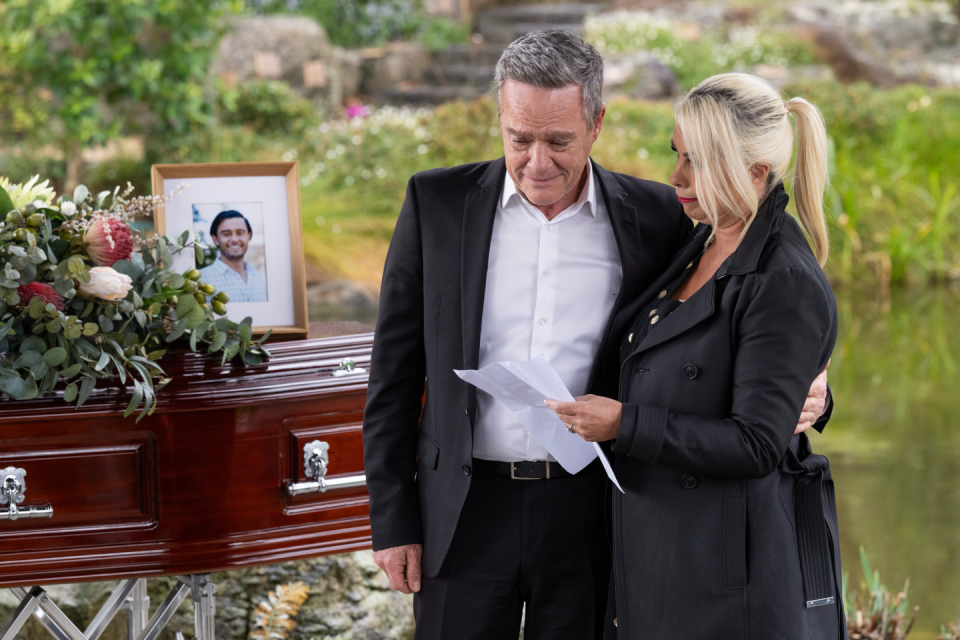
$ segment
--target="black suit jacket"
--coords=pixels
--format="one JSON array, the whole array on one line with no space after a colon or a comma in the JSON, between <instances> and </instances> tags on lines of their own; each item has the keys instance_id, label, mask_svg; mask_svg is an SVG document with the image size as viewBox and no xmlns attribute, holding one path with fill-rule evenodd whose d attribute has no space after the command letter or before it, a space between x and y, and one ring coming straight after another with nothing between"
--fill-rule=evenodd
<instances>
[{"instance_id":1,"label":"black suit jacket","mask_svg":"<svg viewBox=\"0 0 960 640\"><path fill-rule=\"evenodd\" d=\"M411 178L385 264L363 429L365 466L374 550L408 544L423 543L423 571L433 577L441 568L469 488L476 405L476 389L456 377L453 369L477 369L487 267L494 218L506 175L505 160L492 161L422 172ZM659 276L692 227L670 186L605 171L594 163L594 170L613 226L624 276L615 305L615 313ZM590 392L616 396L616 380L603 372L599 362L592 367Z\"/></svg>"}]
</instances>

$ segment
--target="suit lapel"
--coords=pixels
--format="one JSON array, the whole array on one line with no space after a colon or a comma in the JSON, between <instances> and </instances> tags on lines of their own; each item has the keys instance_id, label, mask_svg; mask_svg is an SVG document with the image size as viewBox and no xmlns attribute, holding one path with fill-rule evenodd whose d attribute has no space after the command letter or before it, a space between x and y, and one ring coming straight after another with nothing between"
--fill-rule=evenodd
<instances>
[{"instance_id":1,"label":"suit lapel","mask_svg":"<svg viewBox=\"0 0 960 640\"><path fill-rule=\"evenodd\" d=\"M599 197L603 199L615 238L622 271L622 282L612 312L604 327L603 335L589 379L587 389L594 389L603 371L603 354L605 354L618 311L630 300L644 272L639 263L640 247L638 212L635 206L629 202L623 189L610 172L604 169L594 162L593 167L599 187Z\"/></svg>"},{"instance_id":2,"label":"suit lapel","mask_svg":"<svg viewBox=\"0 0 960 640\"><path fill-rule=\"evenodd\" d=\"M467 193L464 203L461 242L460 288L462 316L463 364L464 369L476 369L479 361L479 347L487 270L494 222L498 200L501 195L506 172L505 162L502 158L491 163L487 170L478 182L476 187ZM476 403L476 391L472 385L464 385L467 393L467 408L472 416Z\"/></svg>"}]
</instances>

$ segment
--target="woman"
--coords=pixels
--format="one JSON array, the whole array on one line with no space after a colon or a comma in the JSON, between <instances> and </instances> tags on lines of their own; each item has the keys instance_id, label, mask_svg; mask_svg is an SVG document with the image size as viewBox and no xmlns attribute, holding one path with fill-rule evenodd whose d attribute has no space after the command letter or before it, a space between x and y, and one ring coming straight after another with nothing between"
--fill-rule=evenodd
<instances>
[{"instance_id":1,"label":"woman","mask_svg":"<svg viewBox=\"0 0 960 640\"><path fill-rule=\"evenodd\" d=\"M827 178L827 137L819 110L801 98L784 101L764 80L743 74L723 74L704 81L678 103L673 143L679 157L671 179L687 215L700 223L664 275L615 321L613 339L620 343L620 402L591 395L572 403L550 403L564 422L587 441L613 441L613 467L625 493L613 491L614 587L608 625L608 638L677 640L716 639L820 639L845 637L833 488L825 458L811 454L806 435L792 435L811 382L827 365L837 336L836 303L822 270L828 251L822 201ZM813 243L812 252L799 223L784 211L789 200L783 186L795 144L790 115L796 120L797 138L793 185L796 214Z\"/></svg>"}]
</instances>

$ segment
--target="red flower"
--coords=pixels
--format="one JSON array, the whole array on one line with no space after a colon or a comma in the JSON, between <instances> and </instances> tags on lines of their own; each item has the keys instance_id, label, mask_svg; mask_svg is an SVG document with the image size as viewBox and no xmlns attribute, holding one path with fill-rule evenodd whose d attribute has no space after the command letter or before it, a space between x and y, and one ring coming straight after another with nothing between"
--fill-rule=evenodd
<instances>
[{"instance_id":1,"label":"red flower","mask_svg":"<svg viewBox=\"0 0 960 640\"><path fill-rule=\"evenodd\" d=\"M41 297L45 303L52 303L58 311L64 311L64 300L51 285L39 282L33 282L28 284L19 286L17 290L20 300L19 307L26 307L34 297Z\"/></svg>"},{"instance_id":2,"label":"red flower","mask_svg":"<svg viewBox=\"0 0 960 640\"><path fill-rule=\"evenodd\" d=\"M84 235L84 242L88 243L87 253L93 262L99 266L112 266L116 261L130 259L134 246L132 233L129 226L115 218L101 217L93 222Z\"/></svg>"}]
</instances>

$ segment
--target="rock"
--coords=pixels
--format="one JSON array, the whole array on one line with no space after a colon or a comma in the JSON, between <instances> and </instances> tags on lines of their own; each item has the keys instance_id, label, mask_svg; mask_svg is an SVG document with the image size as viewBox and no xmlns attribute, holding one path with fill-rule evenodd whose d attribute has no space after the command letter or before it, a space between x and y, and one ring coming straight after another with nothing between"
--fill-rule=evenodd
<instances>
[{"instance_id":1,"label":"rock","mask_svg":"<svg viewBox=\"0 0 960 640\"><path fill-rule=\"evenodd\" d=\"M364 81L361 93L372 94L401 85L422 83L426 72L431 63L429 54L422 44L413 42L400 42L391 43L382 48L367 53L364 63Z\"/></svg>"},{"instance_id":2,"label":"rock","mask_svg":"<svg viewBox=\"0 0 960 640\"><path fill-rule=\"evenodd\" d=\"M362 86L363 72L362 64L363 60L359 51L346 49L339 47L334 47L334 55L341 83L341 98L344 103L360 95Z\"/></svg>"},{"instance_id":3,"label":"rock","mask_svg":"<svg viewBox=\"0 0 960 640\"><path fill-rule=\"evenodd\" d=\"M306 17L279 15L236 18L231 21L229 33L223 38L211 67L211 73L232 84L260 78L282 80L299 94L312 100L324 109L339 108L343 93L338 61L325 31L315 20Z\"/></svg>"},{"instance_id":4,"label":"rock","mask_svg":"<svg viewBox=\"0 0 960 640\"><path fill-rule=\"evenodd\" d=\"M853 41L835 26L824 22L811 25L815 35L815 42L821 54L830 66L836 78L841 82L848 83L865 80L878 87L890 87L897 83L896 75L889 67L881 63L859 49Z\"/></svg>"},{"instance_id":5,"label":"rock","mask_svg":"<svg viewBox=\"0 0 960 640\"><path fill-rule=\"evenodd\" d=\"M680 95L680 87L676 77L672 70L657 59L654 55L647 51L639 51L624 56L612 57L604 60L604 93L623 93L635 98L650 100L670 100Z\"/></svg>"}]
</instances>

